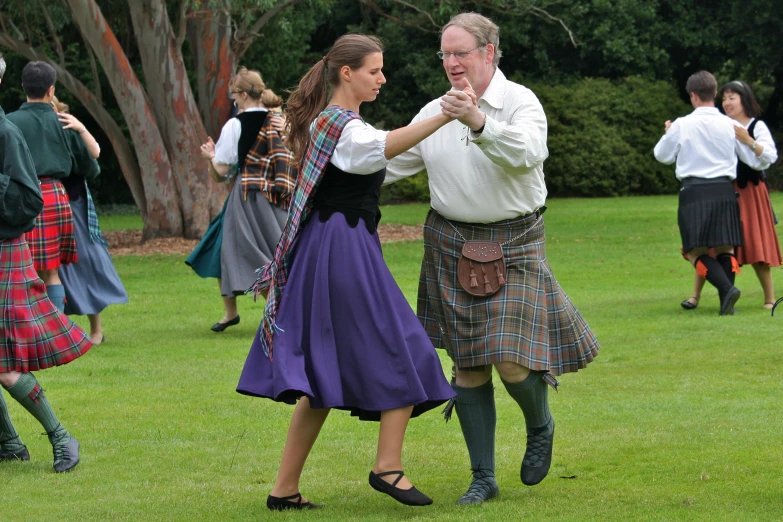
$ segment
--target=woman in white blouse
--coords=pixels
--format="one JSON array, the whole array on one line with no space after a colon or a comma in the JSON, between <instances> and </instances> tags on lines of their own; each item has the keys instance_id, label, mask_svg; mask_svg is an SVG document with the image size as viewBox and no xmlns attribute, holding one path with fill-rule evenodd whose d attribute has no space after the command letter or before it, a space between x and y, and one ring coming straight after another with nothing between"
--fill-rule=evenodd
<instances>
[{"instance_id":1,"label":"woman in white blouse","mask_svg":"<svg viewBox=\"0 0 783 522\"><path fill-rule=\"evenodd\" d=\"M735 185L739 196L738 200L742 225L743 245L736 249L736 257L739 265L752 265L761 284L764 295L764 309L771 309L775 303L774 283L770 267L779 267L782 261L779 243L775 229L776 220L771 205L770 198L763 171L776 162L778 157L776 147L769 129L763 121L756 119L762 112L749 85L741 81L733 81L722 86L718 94L724 112L738 123L735 129L737 140L751 148L754 154L748 163L738 161ZM681 303L683 308L692 309L697 307L705 279L695 274L693 296Z\"/></svg>"}]
</instances>

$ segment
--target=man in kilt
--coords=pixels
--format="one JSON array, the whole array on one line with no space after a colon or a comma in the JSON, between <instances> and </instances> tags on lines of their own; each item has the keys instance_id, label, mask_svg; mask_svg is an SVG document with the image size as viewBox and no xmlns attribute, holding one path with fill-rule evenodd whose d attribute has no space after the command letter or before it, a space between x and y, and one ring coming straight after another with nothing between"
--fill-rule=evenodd
<instances>
[{"instance_id":1,"label":"man in kilt","mask_svg":"<svg viewBox=\"0 0 783 522\"><path fill-rule=\"evenodd\" d=\"M47 295L45 286L34 270L25 235L33 229L35 220L43 208L44 204L32 157L21 131L8 120L0 107L0 385L44 426L53 448L55 472L64 472L73 468L79 461L79 443L60 423L32 371L67 363L79 357L91 347L87 334L56 309ZM12 460L29 460L30 456L14 427L2 392L0 392L0 462ZM6 69L6 63L0 54L0 82Z\"/></svg>"},{"instance_id":2,"label":"man in kilt","mask_svg":"<svg viewBox=\"0 0 783 522\"><path fill-rule=\"evenodd\" d=\"M418 314L435 346L446 348L454 364L455 406L468 449L473 475L471 485L458 504L479 504L497 495L499 491L495 476L495 439L496 417L491 367L495 367L505 388L521 408L527 428L527 442L520 473L523 484L537 485L549 472L555 427L548 403L547 385L557 386L553 376L582 369L598 354L599 346L590 329L555 279L546 259L543 215L547 193L542 166L548 155L546 117L536 96L527 88L507 80L497 66L500 58L498 27L489 19L476 13L462 13L452 18L442 29L440 57L449 80L461 92L432 101L413 119L414 123L442 110L457 119L391 162L387 169L387 183L427 168L432 205L424 227L424 251L418 295ZM499 243L507 266L503 286L491 296L474 296L458 283L457 266L464 243L473 239Z\"/></svg>"},{"instance_id":3,"label":"man in kilt","mask_svg":"<svg viewBox=\"0 0 783 522\"><path fill-rule=\"evenodd\" d=\"M734 247L742 245L742 237L739 207L733 181L736 177L737 156L748 164L752 164L753 150L736 139L734 121L716 108L714 102L717 91L717 83L713 75L705 70L690 76L685 86L695 111L674 121L665 121L665 133L654 149L655 158L665 164L676 163L676 177L682 183L679 195L678 222L682 243L682 252L696 268L696 272L717 288L721 304L719 315L733 315L735 304L740 296L740 290L734 286L735 275L740 269L734 254ZM718 254L716 258L709 256L710 247Z\"/></svg>"},{"instance_id":4,"label":"man in kilt","mask_svg":"<svg viewBox=\"0 0 783 522\"><path fill-rule=\"evenodd\" d=\"M24 66L22 77L22 85L28 100L15 112L8 115L8 119L20 129L27 142L34 160L44 202L44 207L33 228L26 237L33 259L34 267L45 284L50 299L60 311L64 310L65 292L59 277L59 265L77 262L77 255L73 218L67 194L61 180L74 172L88 179L95 177L100 171L98 164L91 156L78 132L65 128L50 105L55 92L56 72L52 66L44 62L33 61Z\"/></svg>"}]
</instances>

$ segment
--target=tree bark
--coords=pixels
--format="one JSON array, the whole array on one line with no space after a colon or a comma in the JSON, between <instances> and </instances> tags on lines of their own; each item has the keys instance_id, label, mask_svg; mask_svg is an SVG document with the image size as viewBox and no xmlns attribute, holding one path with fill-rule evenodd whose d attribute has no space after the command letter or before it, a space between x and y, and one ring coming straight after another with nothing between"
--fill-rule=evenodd
<instances>
[{"instance_id":1,"label":"tree bark","mask_svg":"<svg viewBox=\"0 0 783 522\"><path fill-rule=\"evenodd\" d=\"M207 164L201 156L199 148L207 137L188 78L181 51L176 44L176 36L167 13L165 0L130 0L129 4L134 31L137 41L147 89L148 100L156 116L162 138L169 155L172 176L179 193L183 222L184 238L201 238L213 216L218 213L222 202L223 190L214 190L214 184L209 176Z\"/></svg>"},{"instance_id":2,"label":"tree bark","mask_svg":"<svg viewBox=\"0 0 783 522\"><path fill-rule=\"evenodd\" d=\"M173 179L170 157L152 107L148 101L146 94L120 45L95 0L67 0L72 12L73 18L101 64L128 126L136 152L146 199L146 215L143 238L182 236L184 231L183 212L176 184Z\"/></svg>"},{"instance_id":3,"label":"tree bark","mask_svg":"<svg viewBox=\"0 0 783 522\"><path fill-rule=\"evenodd\" d=\"M199 109L207 134L217 141L221 129L231 114L232 102L229 96L228 84L237 67L236 56L231 47L233 33L230 17L225 10L212 11L212 16L200 16L189 21L188 26L188 40L193 54Z\"/></svg>"}]
</instances>

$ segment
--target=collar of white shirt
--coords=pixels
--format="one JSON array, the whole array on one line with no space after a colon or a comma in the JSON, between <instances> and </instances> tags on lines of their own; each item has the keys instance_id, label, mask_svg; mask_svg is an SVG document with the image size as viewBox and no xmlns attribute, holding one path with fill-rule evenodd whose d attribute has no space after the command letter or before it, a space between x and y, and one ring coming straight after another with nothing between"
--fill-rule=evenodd
<instances>
[{"instance_id":1,"label":"collar of white shirt","mask_svg":"<svg viewBox=\"0 0 783 522\"><path fill-rule=\"evenodd\" d=\"M493 107L499 110L503 108L503 104L507 81L505 76L499 68L497 68L489 85L481 98Z\"/></svg>"}]
</instances>

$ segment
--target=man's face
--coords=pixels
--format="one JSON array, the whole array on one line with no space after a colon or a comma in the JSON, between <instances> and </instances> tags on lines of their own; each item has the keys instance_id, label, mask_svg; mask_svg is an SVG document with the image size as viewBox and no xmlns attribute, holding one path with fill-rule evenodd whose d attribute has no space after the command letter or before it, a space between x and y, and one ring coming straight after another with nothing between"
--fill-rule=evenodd
<instances>
[{"instance_id":1,"label":"man's face","mask_svg":"<svg viewBox=\"0 0 783 522\"><path fill-rule=\"evenodd\" d=\"M494 46L490 44L479 47L476 37L462 28L455 26L450 26L442 33L441 44L441 52L451 53L441 61L451 84L462 89L462 79L466 78L477 93L483 92L491 80L494 73L492 62L494 55ZM462 58L458 57L457 52L464 54Z\"/></svg>"}]
</instances>

